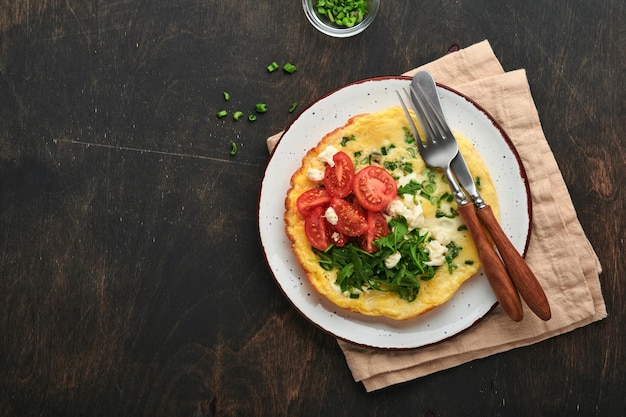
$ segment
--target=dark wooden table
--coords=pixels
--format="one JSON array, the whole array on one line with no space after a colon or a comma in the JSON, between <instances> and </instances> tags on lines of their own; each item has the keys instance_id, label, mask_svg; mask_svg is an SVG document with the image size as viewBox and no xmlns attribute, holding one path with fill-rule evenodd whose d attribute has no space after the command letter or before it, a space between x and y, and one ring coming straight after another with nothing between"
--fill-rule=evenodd
<instances>
[{"instance_id":1,"label":"dark wooden table","mask_svg":"<svg viewBox=\"0 0 626 417\"><path fill-rule=\"evenodd\" d=\"M626 414L626 331L624 237L626 91L626 4L622 1L441 1L385 0L373 27L351 39L334 39L320 34L307 23L299 1L103 1L2 1L0 20L0 412L4 416L350 416L361 415L464 416L620 416ZM545 132L570 191L581 222L603 264L602 282L609 318L564 335L369 394L352 377L336 341L300 316L280 291L264 261L257 229L257 199L268 155L264 138L281 130L319 96L352 81L373 76L397 74L444 55L450 47L470 45L487 38L507 71L525 67ZM255 122L215 117L218 110L251 112L260 101L269 107ZM271 62L295 64L295 74L265 70ZM238 144L238 153L231 157L231 141ZM294 113L288 111L292 102L300 104Z\"/></svg>"}]
</instances>

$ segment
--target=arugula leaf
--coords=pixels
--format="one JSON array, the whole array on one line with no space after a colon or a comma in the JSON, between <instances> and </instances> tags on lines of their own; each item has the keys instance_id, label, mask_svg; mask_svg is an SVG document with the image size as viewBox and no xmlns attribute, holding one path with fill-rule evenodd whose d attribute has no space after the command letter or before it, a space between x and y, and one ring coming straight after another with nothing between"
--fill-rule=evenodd
<instances>
[{"instance_id":1,"label":"arugula leaf","mask_svg":"<svg viewBox=\"0 0 626 417\"><path fill-rule=\"evenodd\" d=\"M403 196L404 194L417 195L418 193L422 188L421 184L417 182L414 180L410 180L408 183L402 186L398 187L397 192L398 196Z\"/></svg>"},{"instance_id":2,"label":"arugula leaf","mask_svg":"<svg viewBox=\"0 0 626 417\"><path fill-rule=\"evenodd\" d=\"M377 240L373 243L380 249L372 254L363 251L354 241L341 248L332 246L325 251L316 251L320 259L320 265L326 270L337 268L336 283L342 291L357 294L362 290L370 289L387 292L394 292L409 302L415 300L419 292L421 281L432 279L437 268L426 265L428 254L424 250L424 246L427 241L427 233L421 234L418 229L410 230L405 218L389 220L390 234ZM401 255L401 261L392 268L386 268L385 261L388 257L398 251Z\"/></svg>"}]
</instances>

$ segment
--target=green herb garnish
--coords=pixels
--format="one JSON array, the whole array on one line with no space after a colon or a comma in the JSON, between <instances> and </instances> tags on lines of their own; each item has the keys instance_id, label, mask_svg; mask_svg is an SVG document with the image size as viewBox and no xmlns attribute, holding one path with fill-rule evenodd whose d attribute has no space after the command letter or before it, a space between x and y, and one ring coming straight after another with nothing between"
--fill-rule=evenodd
<instances>
[{"instance_id":1,"label":"green herb garnish","mask_svg":"<svg viewBox=\"0 0 626 417\"><path fill-rule=\"evenodd\" d=\"M453 241L446 245L446 247L448 250L447 254L445 255L445 259L448 266L448 270L451 275L453 272L458 266L457 264L453 262L454 259L462 249L462 247L457 246Z\"/></svg>"},{"instance_id":2,"label":"green herb garnish","mask_svg":"<svg viewBox=\"0 0 626 417\"><path fill-rule=\"evenodd\" d=\"M341 27L345 27L350 28L362 21L369 12L369 6L365 0L317 0L316 7L318 15L329 22Z\"/></svg>"},{"instance_id":3,"label":"green herb garnish","mask_svg":"<svg viewBox=\"0 0 626 417\"><path fill-rule=\"evenodd\" d=\"M450 209L448 213L445 212L441 210L436 210L435 215L436 218L440 218L444 217L452 219L457 217L459 215L458 214L457 210L452 207L450 207Z\"/></svg>"},{"instance_id":4,"label":"green herb garnish","mask_svg":"<svg viewBox=\"0 0 626 417\"><path fill-rule=\"evenodd\" d=\"M346 146L348 142L356 140L354 135L349 135L351 136L346 136L342 137L341 144L342 147L344 147ZM356 157L356 152L355 155Z\"/></svg>"},{"instance_id":5,"label":"green herb garnish","mask_svg":"<svg viewBox=\"0 0 626 417\"><path fill-rule=\"evenodd\" d=\"M404 126L402 128L405 134L404 140L406 144L411 144L415 143L415 139L411 131L408 127ZM413 150L415 149L413 148L408 148Z\"/></svg>"},{"instance_id":6,"label":"green herb garnish","mask_svg":"<svg viewBox=\"0 0 626 417\"><path fill-rule=\"evenodd\" d=\"M381 154L384 156L388 155L388 154L391 150L395 148L395 145L393 144L388 145L390 146L385 147L381 147Z\"/></svg>"},{"instance_id":7,"label":"green herb garnish","mask_svg":"<svg viewBox=\"0 0 626 417\"><path fill-rule=\"evenodd\" d=\"M403 196L404 194L417 195L420 190L421 190L422 186L421 184L413 180L410 180L409 183L399 187L397 192L398 196Z\"/></svg>"},{"instance_id":8,"label":"green herb garnish","mask_svg":"<svg viewBox=\"0 0 626 417\"><path fill-rule=\"evenodd\" d=\"M426 264L429 258L423 247L428 241L428 234L421 234L418 229L410 230L404 218L393 219L389 222L390 232L387 236L377 240L373 243L379 247L378 251L372 254L365 252L356 244L351 242L341 248L332 246L324 252L316 250L321 268L328 270L337 269L337 275L336 282L342 292L357 294L365 289L397 293L401 298L411 302L418 296L421 281L432 279L437 268ZM401 261L392 268L386 268L385 259L397 252L401 254Z\"/></svg>"}]
</instances>

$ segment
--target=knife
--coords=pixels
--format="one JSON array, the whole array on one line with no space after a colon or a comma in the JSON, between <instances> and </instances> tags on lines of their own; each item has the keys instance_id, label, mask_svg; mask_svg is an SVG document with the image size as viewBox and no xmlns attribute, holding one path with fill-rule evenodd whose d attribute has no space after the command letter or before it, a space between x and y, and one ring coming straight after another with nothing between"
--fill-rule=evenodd
<instances>
[{"instance_id":1,"label":"knife","mask_svg":"<svg viewBox=\"0 0 626 417\"><path fill-rule=\"evenodd\" d=\"M516 288L530 309L540 318L545 321L551 319L551 309L547 298L538 280L528 265L506 235L494 215L491 207L484 202L479 193L470 171L460 151L451 162L451 168L461 185L469 195L475 206L477 215L493 239L508 272Z\"/></svg>"}]
</instances>

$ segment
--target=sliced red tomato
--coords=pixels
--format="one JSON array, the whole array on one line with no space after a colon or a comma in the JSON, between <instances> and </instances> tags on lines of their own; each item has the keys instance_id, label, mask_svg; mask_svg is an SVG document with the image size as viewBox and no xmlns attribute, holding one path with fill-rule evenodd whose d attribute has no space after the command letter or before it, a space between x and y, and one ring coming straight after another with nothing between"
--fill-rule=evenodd
<instances>
[{"instance_id":1,"label":"sliced red tomato","mask_svg":"<svg viewBox=\"0 0 626 417\"><path fill-rule=\"evenodd\" d=\"M364 213L360 208L353 204L352 204L345 200L338 198L333 198L330 203L330 207L332 207L336 213L338 218L337 224L335 226L338 231L348 236L359 236L366 232L368 227Z\"/></svg>"},{"instance_id":2,"label":"sliced red tomato","mask_svg":"<svg viewBox=\"0 0 626 417\"><path fill-rule=\"evenodd\" d=\"M343 247L348 243L350 238L346 235L338 231L335 226L327 222L326 225L326 233L328 238L331 243L338 247Z\"/></svg>"},{"instance_id":3,"label":"sliced red tomato","mask_svg":"<svg viewBox=\"0 0 626 417\"><path fill-rule=\"evenodd\" d=\"M323 207L319 206L312 209L312 210L305 220L305 234L310 244L314 247L322 251L327 249L330 244L330 241L327 235L326 228L327 223L324 216L325 210Z\"/></svg>"},{"instance_id":4,"label":"sliced red tomato","mask_svg":"<svg viewBox=\"0 0 626 417\"><path fill-rule=\"evenodd\" d=\"M324 188L314 188L309 190L308 190L301 194L296 201L297 207L301 214L306 217L311 213L314 208L322 206L326 206L330 202L331 198L328 193Z\"/></svg>"},{"instance_id":5,"label":"sliced red tomato","mask_svg":"<svg viewBox=\"0 0 626 417\"><path fill-rule=\"evenodd\" d=\"M382 214L379 212L366 211L366 216L368 227L367 232L358 238L359 246L365 251L369 253L374 253L380 248L373 244L375 240L388 235L389 233L388 223Z\"/></svg>"},{"instance_id":6,"label":"sliced red tomato","mask_svg":"<svg viewBox=\"0 0 626 417\"><path fill-rule=\"evenodd\" d=\"M368 210L377 212L382 211L397 194L397 186L392 176L383 168L375 165L371 165L362 169L355 175L353 188L354 194L359 204L364 208Z\"/></svg>"},{"instance_id":7,"label":"sliced red tomato","mask_svg":"<svg viewBox=\"0 0 626 417\"><path fill-rule=\"evenodd\" d=\"M327 165L325 170L324 185L331 196L342 198L348 196L352 191L354 175L354 166L350 157L344 152L338 152L333 156L334 166Z\"/></svg>"}]
</instances>

